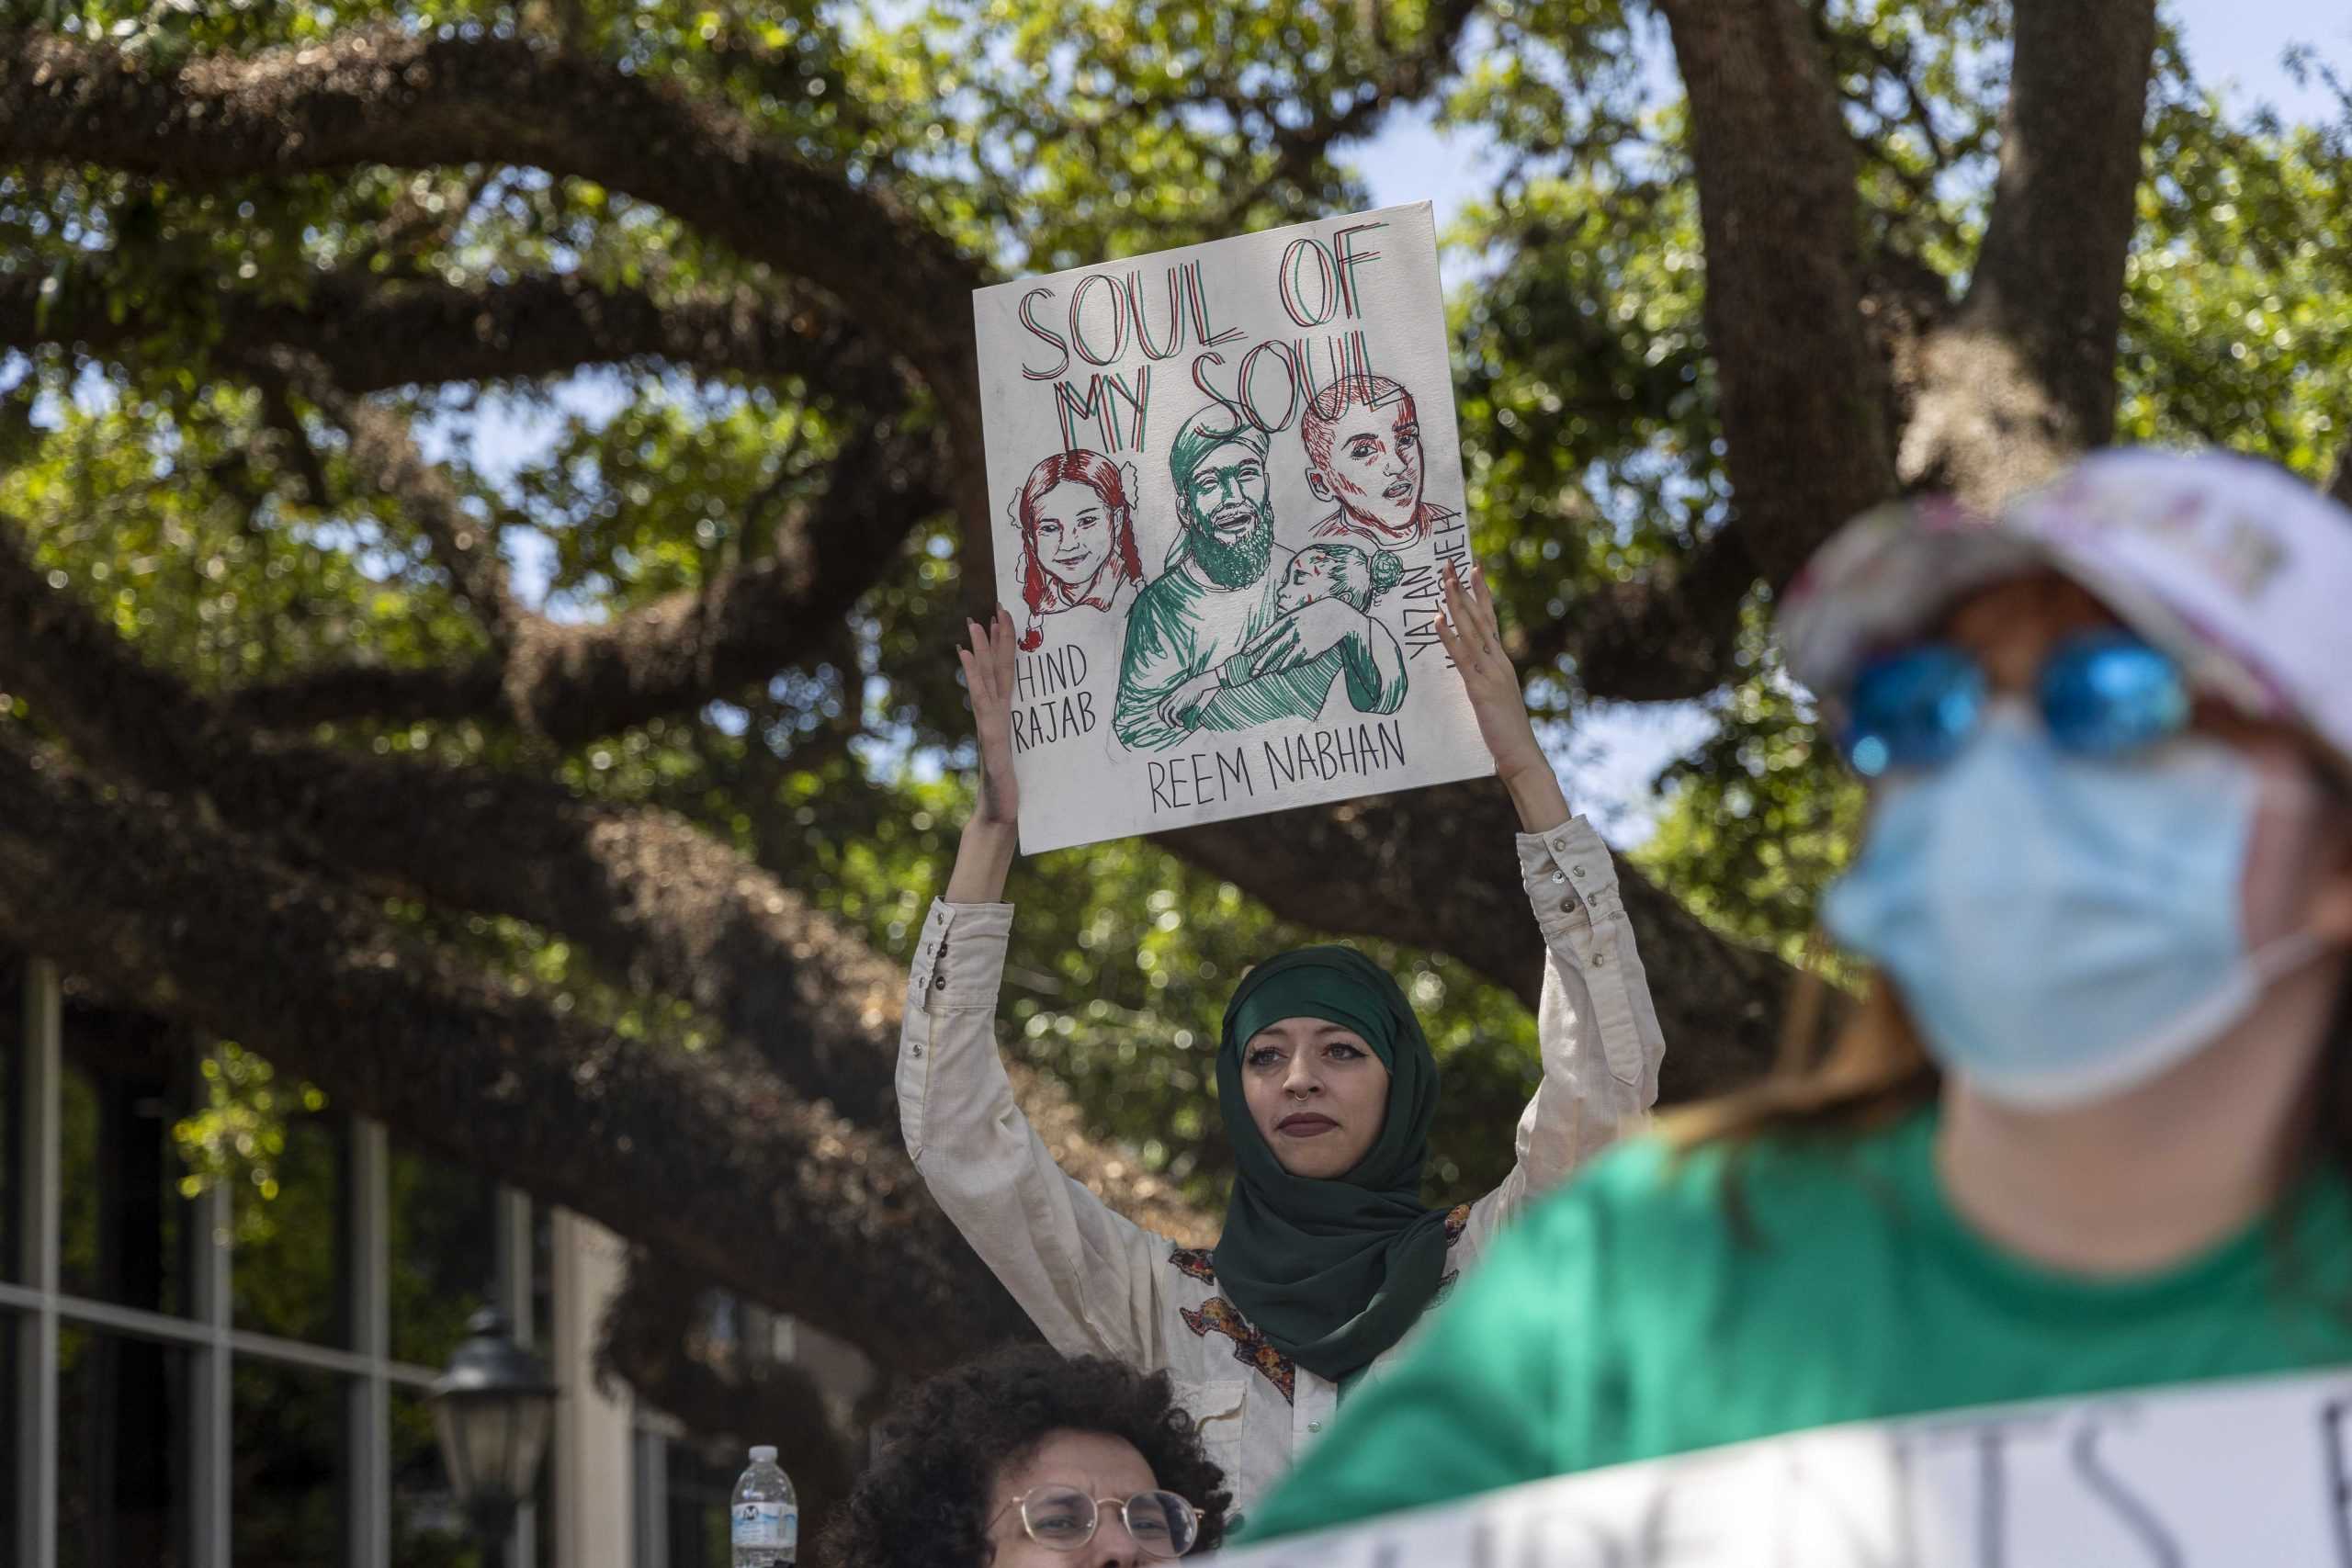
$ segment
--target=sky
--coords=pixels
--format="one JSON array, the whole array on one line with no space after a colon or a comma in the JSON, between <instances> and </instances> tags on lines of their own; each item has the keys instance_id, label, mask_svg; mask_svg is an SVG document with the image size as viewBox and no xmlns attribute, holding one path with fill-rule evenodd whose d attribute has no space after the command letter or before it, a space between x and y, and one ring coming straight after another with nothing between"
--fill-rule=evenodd
<instances>
[{"instance_id":1,"label":"sky","mask_svg":"<svg viewBox=\"0 0 2352 1568\"><path fill-rule=\"evenodd\" d=\"M2289 119L2321 118L2327 105L2318 88L2298 85L2283 67L2283 56L2293 44L2308 44L2344 73L2352 73L2352 8L2342 0L2167 0L2166 14L2183 29L2185 45L2199 80L2222 90L2240 110L2266 104ZM1622 849L1638 844L1653 828L1657 805L1649 787L1657 771L1704 737L1710 723L1696 705L1594 705L1564 734L1546 737L1574 801ZM1430 200L1441 231L1489 179L1479 139L1440 131L1426 108L1390 115L1380 132L1349 155L1379 207ZM492 403L474 424L475 459L494 475L532 459L552 436L556 425L549 419L523 417ZM578 412L610 412L624 395L616 378L582 378L561 400ZM542 553L527 551L515 564L518 585L546 577ZM1466 281L1469 257L1452 252L1441 263L1449 288ZM1652 30L1655 69L1663 79L1671 70L1663 38Z\"/></svg>"}]
</instances>

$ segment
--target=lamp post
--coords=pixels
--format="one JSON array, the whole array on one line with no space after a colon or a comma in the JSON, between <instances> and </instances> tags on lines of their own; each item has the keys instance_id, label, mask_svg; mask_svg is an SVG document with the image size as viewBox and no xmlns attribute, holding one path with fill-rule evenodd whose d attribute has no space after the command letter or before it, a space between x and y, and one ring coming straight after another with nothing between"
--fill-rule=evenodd
<instances>
[{"instance_id":1,"label":"lamp post","mask_svg":"<svg viewBox=\"0 0 2352 1568\"><path fill-rule=\"evenodd\" d=\"M494 1308L483 1308L469 1321L469 1337L460 1344L432 1390L431 1404L444 1465L458 1503L481 1544L483 1568L494 1568L503 1561L506 1539L518 1506L532 1494L549 1430L555 1390L538 1360L511 1339L506 1317Z\"/></svg>"}]
</instances>

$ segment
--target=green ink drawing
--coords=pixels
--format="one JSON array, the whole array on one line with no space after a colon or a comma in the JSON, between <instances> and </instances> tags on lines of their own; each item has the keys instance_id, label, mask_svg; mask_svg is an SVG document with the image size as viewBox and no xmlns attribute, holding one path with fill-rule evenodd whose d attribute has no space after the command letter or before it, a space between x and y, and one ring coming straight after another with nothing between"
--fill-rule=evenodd
<instances>
[{"instance_id":1,"label":"green ink drawing","mask_svg":"<svg viewBox=\"0 0 2352 1568\"><path fill-rule=\"evenodd\" d=\"M1397 562L1349 546L1317 546L1295 555L1276 545L1267 472L1269 434L1227 404L1214 404L1194 413L1175 434L1169 457L1181 535L1161 573L1140 592L1128 614L1113 729L1131 750L1160 750L1181 744L1196 730L1239 730L1284 718L1318 718L1333 684L1343 678L1351 703L1360 712L1387 714L1400 707L1407 691L1406 660L1393 633L1367 614L1373 597L1397 581Z\"/></svg>"},{"instance_id":2,"label":"green ink drawing","mask_svg":"<svg viewBox=\"0 0 2352 1568\"><path fill-rule=\"evenodd\" d=\"M1371 553L1351 544L1313 545L1294 555L1284 579L1276 591L1276 606L1283 617L1230 658L1183 682L1159 705L1162 720L1180 727L1185 715L1227 691L1238 692L1260 680L1276 677L1302 639L1299 611L1333 598L1363 617L1376 597L1393 588L1404 574L1398 557L1385 551ZM1387 628L1374 621L1373 630L1395 642ZM1404 685L1400 674L1396 694L1401 699ZM1345 617L1332 616L1333 621L1346 627Z\"/></svg>"}]
</instances>

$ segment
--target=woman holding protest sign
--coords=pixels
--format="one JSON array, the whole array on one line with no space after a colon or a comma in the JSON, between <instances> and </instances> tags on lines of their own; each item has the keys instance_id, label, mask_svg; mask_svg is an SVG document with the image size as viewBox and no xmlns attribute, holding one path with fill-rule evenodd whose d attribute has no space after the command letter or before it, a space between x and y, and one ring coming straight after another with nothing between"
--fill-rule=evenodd
<instances>
[{"instance_id":1,"label":"woman holding protest sign","mask_svg":"<svg viewBox=\"0 0 2352 1568\"><path fill-rule=\"evenodd\" d=\"M1780 626L1791 670L1814 691L1872 798L1859 859L1823 906L1828 931L1877 969L1878 984L1822 1063L1688 1116L1663 1139L1629 1145L1528 1217L1394 1376L1360 1403L1260 1517L1259 1535L1281 1535L1560 1473L1854 1420L2352 1361L2352 514L2270 467L2231 456L2101 453L1991 520L1923 502L1868 513L1830 540L1786 597Z\"/></svg>"},{"instance_id":2,"label":"woman holding protest sign","mask_svg":"<svg viewBox=\"0 0 2352 1568\"><path fill-rule=\"evenodd\" d=\"M910 984L898 1077L903 1134L934 1196L1054 1346L1170 1371L1244 1510L1329 1421L1342 1394L1373 1375L1430 1303L1515 1211L1642 1117L1655 1097L1662 1043L1608 851L1588 824L1575 818L1536 740L1481 577L1446 584L1454 617L1445 643L1523 826L1517 855L1548 952L1538 1023L1544 1077L1518 1125L1515 1168L1496 1191L1452 1210L1423 1208L1418 1192L1440 1085L1421 1024L1395 980L1352 949L1321 946L1272 956L1247 974L1227 1007L1217 1060L1219 1104L1238 1169L1223 1235L1216 1249L1182 1249L1116 1215L1061 1171L1019 1111L993 1039L994 1010L1012 910L1000 900L1014 849L1017 800L1009 722L1016 633L1004 613L961 654L980 738L981 790L946 892L925 921Z\"/></svg>"}]
</instances>

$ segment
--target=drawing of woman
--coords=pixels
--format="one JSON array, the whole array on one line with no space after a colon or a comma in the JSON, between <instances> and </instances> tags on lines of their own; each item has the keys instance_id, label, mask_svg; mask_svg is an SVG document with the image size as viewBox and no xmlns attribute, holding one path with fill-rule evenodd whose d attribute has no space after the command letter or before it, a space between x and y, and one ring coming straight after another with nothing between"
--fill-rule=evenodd
<instances>
[{"instance_id":1,"label":"drawing of woman","mask_svg":"<svg viewBox=\"0 0 2352 1568\"><path fill-rule=\"evenodd\" d=\"M1054 454L1037 463L1007 509L1022 536L1022 593L1030 616L1018 646L1030 652L1043 645L1045 617L1082 606L1102 612L1122 612L1139 584L1141 572L1133 529L1134 469L1091 451L1080 449Z\"/></svg>"}]
</instances>

